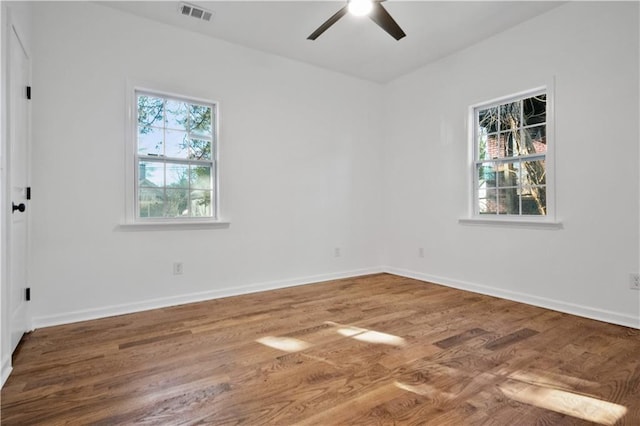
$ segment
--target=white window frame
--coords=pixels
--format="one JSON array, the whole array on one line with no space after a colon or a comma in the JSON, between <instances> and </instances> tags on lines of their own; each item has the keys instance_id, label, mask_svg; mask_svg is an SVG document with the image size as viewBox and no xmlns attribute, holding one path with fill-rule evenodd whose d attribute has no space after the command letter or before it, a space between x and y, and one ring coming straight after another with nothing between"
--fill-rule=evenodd
<instances>
[{"instance_id":1,"label":"white window frame","mask_svg":"<svg viewBox=\"0 0 640 426\"><path fill-rule=\"evenodd\" d=\"M188 91L159 89L157 85L128 82L127 87L126 100L127 104L126 108L125 167L125 208L124 217L119 226L120 230L159 230L182 229L200 229L228 227L230 223L221 218L220 201L220 182L219 161L220 155L219 132L220 107L219 102L192 95ZM139 171L137 145L137 93L153 95L192 102L197 104L212 105L214 109L212 120L213 129L212 140L212 188L213 194L211 202L212 217L178 217L144 218L138 215L138 175Z\"/></svg>"},{"instance_id":2,"label":"white window frame","mask_svg":"<svg viewBox=\"0 0 640 426\"><path fill-rule=\"evenodd\" d=\"M485 224L508 225L548 228L561 228L561 223L557 221L556 213L555 148L555 97L553 81L549 81L544 85L470 105L468 111L468 140L469 158L468 163L469 179L469 205L468 216L459 220L464 224ZM540 215L480 214L478 210L478 182L476 167L478 161L477 132L478 128L477 113L478 109L484 109L530 97L542 93L546 93L546 135L547 149L544 155L546 178L546 215Z\"/></svg>"}]
</instances>

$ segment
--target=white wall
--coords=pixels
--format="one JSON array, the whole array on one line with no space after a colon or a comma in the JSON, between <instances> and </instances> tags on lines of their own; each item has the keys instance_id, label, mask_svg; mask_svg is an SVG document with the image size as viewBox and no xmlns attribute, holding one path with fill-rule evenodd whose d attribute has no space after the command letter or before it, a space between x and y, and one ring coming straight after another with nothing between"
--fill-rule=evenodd
<instances>
[{"instance_id":1,"label":"white wall","mask_svg":"<svg viewBox=\"0 0 640 426\"><path fill-rule=\"evenodd\" d=\"M381 221L380 204L381 189L380 156L382 113L379 108L382 92L380 86L135 17L110 8L83 2L42 2L35 5L34 86L33 256L32 281L34 327L179 302L375 271L380 264L377 236ZM127 79L155 82L220 102L222 218L232 221L229 229L177 231L125 232L114 230L124 217L124 172L125 100ZM184 275L172 275L172 262L178 260L184 263ZM334 247L341 247L342 257L334 257Z\"/></svg>"},{"instance_id":2,"label":"white wall","mask_svg":"<svg viewBox=\"0 0 640 426\"><path fill-rule=\"evenodd\" d=\"M385 261L389 271L602 319L640 327L640 294L629 289L628 274L639 270L638 78L638 3L571 2L387 85L387 142L385 146ZM468 173L467 106L538 86L555 77L557 213L563 229L549 230L462 225L457 221L468 212ZM425 258L418 257L418 247L424 247Z\"/></svg>"},{"instance_id":3,"label":"white wall","mask_svg":"<svg viewBox=\"0 0 640 426\"><path fill-rule=\"evenodd\" d=\"M628 273L639 271L638 174L638 5L631 3L569 3L393 82L384 87L147 21L93 3L39 3L35 4L33 137L34 141L32 306L35 327L173 303L385 269L398 273L638 327L640 295L628 289ZM124 232L114 230L124 217L124 178L125 90L127 79L154 81L221 101L222 196L223 216L233 222L228 230ZM556 80L556 141L558 218L564 223L560 231L461 225L458 221L468 210L466 113L471 104L540 85L553 76ZM172 261L184 261L184 276L172 276ZM341 247L343 256L335 259L333 247ZM418 257L418 247L425 248L425 258Z\"/></svg>"}]
</instances>

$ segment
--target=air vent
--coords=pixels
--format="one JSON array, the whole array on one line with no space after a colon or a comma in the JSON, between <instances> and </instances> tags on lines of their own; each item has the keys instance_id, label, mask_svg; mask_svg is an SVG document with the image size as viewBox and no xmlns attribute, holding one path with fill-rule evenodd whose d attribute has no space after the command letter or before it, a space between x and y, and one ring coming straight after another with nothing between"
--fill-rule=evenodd
<instances>
[{"instance_id":1,"label":"air vent","mask_svg":"<svg viewBox=\"0 0 640 426\"><path fill-rule=\"evenodd\" d=\"M206 21L210 21L213 15L213 12L209 11L197 6L185 3L181 3L178 10L180 14L185 16L189 16L197 19Z\"/></svg>"}]
</instances>

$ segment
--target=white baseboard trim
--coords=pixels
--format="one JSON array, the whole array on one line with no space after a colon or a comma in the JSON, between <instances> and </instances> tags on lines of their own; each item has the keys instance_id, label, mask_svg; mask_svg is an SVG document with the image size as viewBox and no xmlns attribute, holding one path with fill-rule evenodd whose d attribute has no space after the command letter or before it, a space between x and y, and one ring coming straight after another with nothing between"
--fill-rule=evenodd
<instances>
[{"instance_id":1,"label":"white baseboard trim","mask_svg":"<svg viewBox=\"0 0 640 426\"><path fill-rule=\"evenodd\" d=\"M11 356L6 356L2 361L0 381L0 387L1 389L4 385L9 376L12 371L11 358Z\"/></svg>"},{"instance_id":2,"label":"white baseboard trim","mask_svg":"<svg viewBox=\"0 0 640 426\"><path fill-rule=\"evenodd\" d=\"M436 276L414 271L391 267L383 267L382 271L392 274L415 279L445 286L523 303L565 313L601 321L633 328L640 329L640 317L634 318L633 316L611 311L555 300L523 293L510 291L488 286Z\"/></svg>"},{"instance_id":3,"label":"white baseboard trim","mask_svg":"<svg viewBox=\"0 0 640 426\"><path fill-rule=\"evenodd\" d=\"M380 268L368 268L362 269L325 274L275 281L251 284L233 288L227 288L175 296L152 299L144 301L70 312L47 316L33 317L31 322L34 329L78 322L120 315L202 301L278 289L339 279L348 278L385 272Z\"/></svg>"}]
</instances>

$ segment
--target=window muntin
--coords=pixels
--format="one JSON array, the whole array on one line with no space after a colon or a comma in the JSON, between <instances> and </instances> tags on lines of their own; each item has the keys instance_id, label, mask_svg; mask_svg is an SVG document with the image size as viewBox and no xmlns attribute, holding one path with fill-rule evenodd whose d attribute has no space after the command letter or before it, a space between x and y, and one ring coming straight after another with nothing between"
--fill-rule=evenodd
<instances>
[{"instance_id":1,"label":"window muntin","mask_svg":"<svg viewBox=\"0 0 640 426\"><path fill-rule=\"evenodd\" d=\"M474 215L484 217L511 217L515 216L544 217L548 216L547 187L547 147L548 99L547 90L538 90L488 104L480 105L473 108L474 127L473 141L474 155L473 161Z\"/></svg>"},{"instance_id":2,"label":"window muntin","mask_svg":"<svg viewBox=\"0 0 640 426\"><path fill-rule=\"evenodd\" d=\"M135 91L136 126L135 133L135 157L136 169L135 212L137 220L189 220L216 219L216 161L217 155L216 132L216 104L144 91Z\"/></svg>"}]
</instances>

